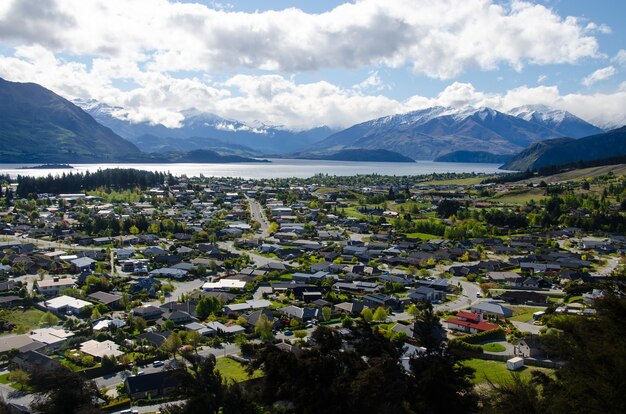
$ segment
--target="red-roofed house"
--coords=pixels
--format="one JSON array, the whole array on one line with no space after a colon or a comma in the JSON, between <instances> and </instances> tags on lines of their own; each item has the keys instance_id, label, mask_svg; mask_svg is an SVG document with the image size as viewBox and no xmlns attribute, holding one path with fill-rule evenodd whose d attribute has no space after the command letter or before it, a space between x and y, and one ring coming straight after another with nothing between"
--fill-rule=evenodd
<instances>
[{"instance_id":1,"label":"red-roofed house","mask_svg":"<svg viewBox=\"0 0 626 414\"><path fill-rule=\"evenodd\" d=\"M465 311L459 311L456 318L450 318L446 320L449 329L472 334L500 328L499 326L482 320L482 315Z\"/></svg>"}]
</instances>

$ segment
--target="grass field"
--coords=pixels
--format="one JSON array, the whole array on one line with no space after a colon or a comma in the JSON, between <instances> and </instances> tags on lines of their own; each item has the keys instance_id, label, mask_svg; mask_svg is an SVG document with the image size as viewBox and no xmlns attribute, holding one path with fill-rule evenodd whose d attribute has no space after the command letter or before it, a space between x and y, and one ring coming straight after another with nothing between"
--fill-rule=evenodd
<instances>
[{"instance_id":1,"label":"grass field","mask_svg":"<svg viewBox=\"0 0 626 414\"><path fill-rule=\"evenodd\" d=\"M508 204L525 204L532 200L537 201L537 202L546 198L545 190L541 188L531 188L533 189L528 189L512 190L508 192L494 196L492 199L492 201Z\"/></svg>"},{"instance_id":2,"label":"grass field","mask_svg":"<svg viewBox=\"0 0 626 414\"><path fill-rule=\"evenodd\" d=\"M16 326L12 333L24 333L39 326L40 319L45 312L35 309L17 309L13 310L6 310L0 311L0 320L9 322L15 324Z\"/></svg>"},{"instance_id":3,"label":"grass field","mask_svg":"<svg viewBox=\"0 0 626 414\"><path fill-rule=\"evenodd\" d=\"M229 358L218 358L216 364L216 368L220 373L225 380L231 380L237 382L242 382L250 379L262 377L262 372L258 370L254 372L252 376L248 376L244 366L238 362L233 360Z\"/></svg>"},{"instance_id":4,"label":"grass field","mask_svg":"<svg viewBox=\"0 0 626 414\"><path fill-rule=\"evenodd\" d=\"M533 313L540 311L545 310L545 308L537 307L528 307L520 306L518 307L510 307L513 311L513 316L508 319L512 321L525 322L531 321L533 318Z\"/></svg>"},{"instance_id":5,"label":"grass field","mask_svg":"<svg viewBox=\"0 0 626 414\"><path fill-rule=\"evenodd\" d=\"M477 359L471 359L460 362L462 365L473 368L475 372L472 382L476 384L486 383L488 379L495 384L502 384L511 381L511 372L506 367L506 363L501 361L496 361ZM522 379L529 379L533 370L542 371L546 373L553 373L552 369L533 367L524 367L523 369L516 371Z\"/></svg>"},{"instance_id":6,"label":"grass field","mask_svg":"<svg viewBox=\"0 0 626 414\"><path fill-rule=\"evenodd\" d=\"M406 237L414 239L429 240L440 238L442 238L442 236L435 235L426 233L421 233L417 232L415 233L405 233Z\"/></svg>"}]
</instances>

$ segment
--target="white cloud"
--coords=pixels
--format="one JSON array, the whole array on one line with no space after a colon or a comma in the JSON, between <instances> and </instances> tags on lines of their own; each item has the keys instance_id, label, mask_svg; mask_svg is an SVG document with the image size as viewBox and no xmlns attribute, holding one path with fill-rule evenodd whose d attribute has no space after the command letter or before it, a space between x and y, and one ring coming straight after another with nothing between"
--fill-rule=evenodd
<instances>
[{"instance_id":1,"label":"white cloud","mask_svg":"<svg viewBox=\"0 0 626 414\"><path fill-rule=\"evenodd\" d=\"M626 66L626 50L622 49L621 48L611 60L616 63L622 66Z\"/></svg>"},{"instance_id":2,"label":"white cloud","mask_svg":"<svg viewBox=\"0 0 626 414\"><path fill-rule=\"evenodd\" d=\"M589 87L596 83L596 82L608 79L615 75L616 71L615 67L609 66L597 70L585 77L583 79L581 83L586 86Z\"/></svg>"},{"instance_id":3,"label":"white cloud","mask_svg":"<svg viewBox=\"0 0 626 414\"><path fill-rule=\"evenodd\" d=\"M199 4L169 2L165 0L21 0L10 3L0 15L0 40L17 44L42 45L56 52L103 57L123 57L145 62L147 69L156 71L209 70L240 67L291 72L329 68L349 68L380 64L392 67L410 65L415 73L445 79L453 78L469 68L494 69L503 64L520 69L526 64L572 63L582 58L598 56L598 42L589 32L597 32L603 26L583 25L574 17L562 18L545 6L517 0L505 7L492 0L443 0L435 2L428 0L364 0L343 4L325 13L312 14L293 8L277 11L246 13Z\"/></svg>"}]
</instances>

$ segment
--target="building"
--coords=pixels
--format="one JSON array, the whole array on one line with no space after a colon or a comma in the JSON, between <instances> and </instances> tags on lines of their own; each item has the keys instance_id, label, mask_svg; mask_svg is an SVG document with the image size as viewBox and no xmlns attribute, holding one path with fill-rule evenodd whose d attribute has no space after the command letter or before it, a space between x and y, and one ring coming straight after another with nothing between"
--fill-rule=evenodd
<instances>
[{"instance_id":1,"label":"building","mask_svg":"<svg viewBox=\"0 0 626 414\"><path fill-rule=\"evenodd\" d=\"M62 295L45 301L40 304L47 309L55 313L60 314L72 314L76 315L80 314L81 310L86 307L92 305L92 303L76 298L64 295Z\"/></svg>"},{"instance_id":2,"label":"building","mask_svg":"<svg viewBox=\"0 0 626 414\"><path fill-rule=\"evenodd\" d=\"M480 314L463 311L458 311L456 317L446 319L446 322L448 326L448 329L471 334L497 329L499 328L499 326L482 320L482 315Z\"/></svg>"},{"instance_id":3,"label":"building","mask_svg":"<svg viewBox=\"0 0 626 414\"><path fill-rule=\"evenodd\" d=\"M124 382L129 396L133 399L145 398L149 397L154 398L167 396L173 394L179 386L180 382L175 371L164 370L158 372L127 377Z\"/></svg>"},{"instance_id":4,"label":"building","mask_svg":"<svg viewBox=\"0 0 626 414\"><path fill-rule=\"evenodd\" d=\"M112 341L108 340L101 342L94 340L89 340L80 344L80 351L88 355L92 356L98 360L102 359L105 355L117 357L125 354L119 350L119 345L118 345Z\"/></svg>"},{"instance_id":5,"label":"building","mask_svg":"<svg viewBox=\"0 0 626 414\"><path fill-rule=\"evenodd\" d=\"M61 290L68 288L75 288L75 281L70 278L54 278L51 280L43 280L35 282L34 287L39 293L45 296L57 296Z\"/></svg>"},{"instance_id":6,"label":"building","mask_svg":"<svg viewBox=\"0 0 626 414\"><path fill-rule=\"evenodd\" d=\"M500 319L505 319L510 317L513 315L513 311L496 302L482 302L474 305L470 309L472 312L481 314L484 317L482 318L491 316Z\"/></svg>"}]
</instances>

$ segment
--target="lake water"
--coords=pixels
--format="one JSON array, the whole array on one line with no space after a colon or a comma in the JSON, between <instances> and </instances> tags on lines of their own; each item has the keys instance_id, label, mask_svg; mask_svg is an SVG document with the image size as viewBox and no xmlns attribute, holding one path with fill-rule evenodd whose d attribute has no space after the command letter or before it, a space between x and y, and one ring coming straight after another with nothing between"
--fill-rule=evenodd
<instances>
[{"instance_id":1,"label":"lake water","mask_svg":"<svg viewBox=\"0 0 626 414\"><path fill-rule=\"evenodd\" d=\"M402 176L407 175L422 175L434 173L501 173L505 171L498 170L499 164L464 163L452 163L425 161L419 161L415 163L354 162L315 160L284 159L271 159L272 163L244 163L210 164L183 163L169 164L73 164L74 169L20 169L20 167L33 166L38 164L0 164L0 174L8 174L12 177L19 175L36 176L59 175L65 172L93 172L99 169L114 168L132 168L150 171L169 172L176 176L183 175L191 176L222 177L239 177L248 179L273 178L286 178L290 177L307 178L320 173L339 176L347 176L359 174L373 174Z\"/></svg>"}]
</instances>

